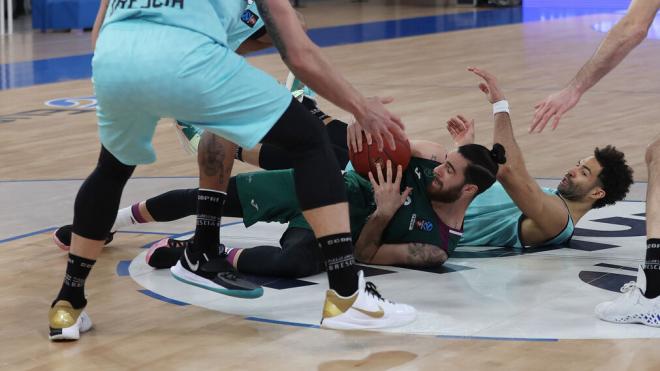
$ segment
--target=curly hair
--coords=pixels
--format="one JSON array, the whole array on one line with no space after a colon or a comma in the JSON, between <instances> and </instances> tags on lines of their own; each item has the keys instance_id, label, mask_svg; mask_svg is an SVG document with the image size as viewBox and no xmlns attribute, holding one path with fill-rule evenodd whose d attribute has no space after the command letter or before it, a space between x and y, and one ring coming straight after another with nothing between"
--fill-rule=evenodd
<instances>
[{"instance_id":1,"label":"curly hair","mask_svg":"<svg viewBox=\"0 0 660 371\"><path fill-rule=\"evenodd\" d=\"M599 182L605 193L604 197L595 201L592 208L600 208L624 199L628 192L633 181L633 169L628 165L623 152L618 151L614 146L608 145L601 149L596 147L594 151L594 155L599 164L601 165L602 169L598 177Z\"/></svg>"}]
</instances>

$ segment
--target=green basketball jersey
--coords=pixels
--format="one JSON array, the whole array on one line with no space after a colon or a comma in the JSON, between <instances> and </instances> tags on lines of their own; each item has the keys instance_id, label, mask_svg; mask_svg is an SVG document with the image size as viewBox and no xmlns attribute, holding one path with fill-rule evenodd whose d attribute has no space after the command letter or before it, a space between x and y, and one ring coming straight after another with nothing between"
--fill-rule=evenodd
<instances>
[{"instance_id":1,"label":"green basketball jersey","mask_svg":"<svg viewBox=\"0 0 660 371\"><path fill-rule=\"evenodd\" d=\"M413 157L408 167L403 174L401 184L401 191L408 187L412 188L411 194L395 214L383 233L382 242L386 244L407 243L424 243L438 246L450 253L455 249L462 235L462 231L450 228L438 218L426 193L426 188L434 178L433 169L440 164L435 161ZM351 220L351 226L354 236L358 236L365 224L369 216L376 208L371 183L354 171L348 171L344 176L348 195Z\"/></svg>"},{"instance_id":2,"label":"green basketball jersey","mask_svg":"<svg viewBox=\"0 0 660 371\"><path fill-rule=\"evenodd\" d=\"M413 188L411 195L393 217L383 233L382 243L424 243L438 246L450 253L454 250L463 231L451 229L438 219L426 194L426 185L433 180L433 169L439 163L429 160L413 158L402 179L402 190L409 186ZM242 206L244 224L249 226L259 221L284 223L289 222L292 227L309 228L302 214L296 196L292 170L281 170L239 174L236 178L238 193ZM351 229L354 241L356 241L368 218L376 209L373 190L369 181L353 171L347 171L344 176L348 200Z\"/></svg>"}]
</instances>

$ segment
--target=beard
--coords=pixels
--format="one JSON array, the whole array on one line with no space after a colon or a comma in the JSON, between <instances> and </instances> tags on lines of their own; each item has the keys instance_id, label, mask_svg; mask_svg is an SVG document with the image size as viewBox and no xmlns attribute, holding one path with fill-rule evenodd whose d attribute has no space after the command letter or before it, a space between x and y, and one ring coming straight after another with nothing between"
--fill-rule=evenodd
<instances>
[{"instance_id":1,"label":"beard","mask_svg":"<svg viewBox=\"0 0 660 371\"><path fill-rule=\"evenodd\" d=\"M446 203L450 203L454 202L459 199L462 193L462 186L464 185L459 185L452 188L444 188L442 184L438 186L432 183L427 188L427 193L430 200L435 202Z\"/></svg>"},{"instance_id":2,"label":"beard","mask_svg":"<svg viewBox=\"0 0 660 371\"><path fill-rule=\"evenodd\" d=\"M572 201L577 201L582 199L588 193L581 189L575 184L567 177L565 177L566 183L560 183L557 188L558 192L564 199Z\"/></svg>"}]
</instances>

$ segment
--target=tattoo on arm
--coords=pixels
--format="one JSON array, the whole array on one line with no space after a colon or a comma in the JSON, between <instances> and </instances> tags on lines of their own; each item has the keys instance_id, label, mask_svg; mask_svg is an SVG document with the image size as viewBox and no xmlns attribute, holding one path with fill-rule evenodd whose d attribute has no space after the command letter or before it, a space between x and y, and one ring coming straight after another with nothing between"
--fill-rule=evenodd
<instances>
[{"instance_id":1,"label":"tattoo on arm","mask_svg":"<svg viewBox=\"0 0 660 371\"><path fill-rule=\"evenodd\" d=\"M267 30L268 34L272 40L273 43L278 50L282 58L285 60L287 59L287 53L286 46L283 41L280 34L279 30L271 13L268 4L263 0L257 0L256 2L260 15L261 15Z\"/></svg>"},{"instance_id":2,"label":"tattoo on arm","mask_svg":"<svg viewBox=\"0 0 660 371\"><path fill-rule=\"evenodd\" d=\"M408 245L407 264L411 266L416 266L425 267L441 265L447 258L446 253L440 247L422 243L409 243Z\"/></svg>"}]
</instances>

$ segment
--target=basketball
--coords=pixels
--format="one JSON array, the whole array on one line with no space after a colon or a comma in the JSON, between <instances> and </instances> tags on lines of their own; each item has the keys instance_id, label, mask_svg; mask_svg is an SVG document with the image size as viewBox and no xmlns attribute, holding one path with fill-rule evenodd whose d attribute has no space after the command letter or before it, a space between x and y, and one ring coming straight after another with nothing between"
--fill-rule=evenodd
<instances>
[{"instance_id":1,"label":"basketball","mask_svg":"<svg viewBox=\"0 0 660 371\"><path fill-rule=\"evenodd\" d=\"M373 140L371 145L367 144L366 136L362 137L362 152L354 152L349 149L349 158L356 172L367 178L370 170L377 180L377 164L380 164L384 176L387 170L386 165L388 159L392 162L392 169L396 170L397 165L401 165L404 171L407 167L411 158L411 148L408 140L403 141L399 139L395 138L396 150L392 150L386 142L382 152L378 151L377 141Z\"/></svg>"}]
</instances>

